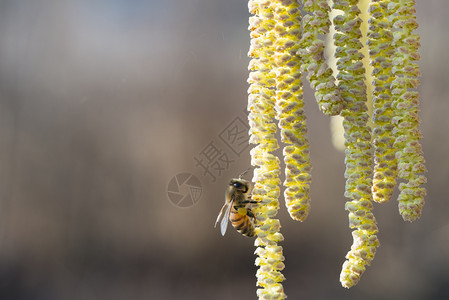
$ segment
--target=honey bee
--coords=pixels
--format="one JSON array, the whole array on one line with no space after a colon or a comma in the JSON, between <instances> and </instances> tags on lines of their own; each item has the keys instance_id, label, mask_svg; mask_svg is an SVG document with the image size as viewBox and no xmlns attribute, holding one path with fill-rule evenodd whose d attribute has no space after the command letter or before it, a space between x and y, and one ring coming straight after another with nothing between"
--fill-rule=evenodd
<instances>
[{"instance_id":1,"label":"honey bee","mask_svg":"<svg viewBox=\"0 0 449 300\"><path fill-rule=\"evenodd\" d=\"M226 191L225 202L219 214L215 223L215 228L219 220L225 210L220 226L222 235L224 236L227 229L229 219L234 228L243 235L247 237L252 237L255 235L254 222L255 217L251 209L250 205L258 202L251 200L251 182L241 178L248 170L240 175L238 179L234 178L231 180Z\"/></svg>"}]
</instances>

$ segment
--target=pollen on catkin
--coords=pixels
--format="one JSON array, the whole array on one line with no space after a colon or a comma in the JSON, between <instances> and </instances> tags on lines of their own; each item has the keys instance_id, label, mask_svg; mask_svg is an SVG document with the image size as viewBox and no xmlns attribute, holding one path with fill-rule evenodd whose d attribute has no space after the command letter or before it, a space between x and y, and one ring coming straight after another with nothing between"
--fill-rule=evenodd
<instances>
[{"instance_id":1,"label":"pollen on catkin","mask_svg":"<svg viewBox=\"0 0 449 300\"><path fill-rule=\"evenodd\" d=\"M343 123L345 134L345 160L346 168L345 175L346 181L345 196L349 199L345 207L349 212L349 227L357 229L352 232L354 241L351 249L346 256L347 260L343 265L340 277L341 284L347 288L357 284L366 267L372 260L379 244L376 234L378 230L375 218L371 211L372 207L371 195L372 183L372 150L370 129L367 124L369 118L366 103L365 69L361 61L364 56L359 52L363 45L360 43L361 33L360 28L361 20L359 16L358 0L334 0L334 8L342 10L343 14L335 17L334 22L336 31L335 38L338 75L338 86L344 100L344 108L341 114L344 118Z\"/></svg>"},{"instance_id":2,"label":"pollen on catkin","mask_svg":"<svg viewBox=\"0 0 449 300\"><path fill-rule=\"evenodd\" d=\"M279 208L280 181L279 177L280 173L279 159L271 153L279 147L275 135L277 128L275 122L275 62L274 57L275 29L275 21L271 1L249 0L249 10L253 15L250 19L251 43L249 55L252 59L249 64L250 76L248 80L250 84L248 105L250 130L250 143L257 144L251 151L251 164L256 167L253 175L254 187L252 193L252 199L260 203L253 210L256 217L255 229L257 237L255 241L257 258L256 263L259 268L256 274L258 288L257 293L259 299L286 299L281 281L285 279L281 272L284 267L282 249L277 243L284 239L280 231L280 222L275 217Z\"/></svg>"},{"instance_id":3,"label":"pollen on catkin","mask_svg":"<svg viewBox=\"0 0 449 300\"><path fill-rule=\"evenodd\" d=\"M330 11L328 0L249 0L250 52L248 102L250 143L255 144L251 152L251 163L254 167L252 198L255 202L253 209L255 216L257 281L259 299L286 299L282 283L285 279L282 273L284 266L283 248L279 244L284 238L280 231L281 225L276 216L279 208L280 162L273 152L279 148L276 132L279 126L281 139L285 146L283 150L285 166L285 197L287 209L293 219L303 221L309 214L311 170L301 76L305 71L320 109L325 115L340 115L343 119L345 158L345 186L346 208L353 239L353 243L340 272L340 280L343 287L350 288L358 283L367 266L372 262L379 244L377 223L373 213L373 201L385 202L390 199L397 180L405 180L399 186L399 210L404 220L412 221L420 217L426 191L422 186L426 182L424 161L420 141L417 87L419 83L418 55L419 38L413 31L418 27L414 0L371 0L368 10L368 0L333 0L334 11ZM336 31L334 35L336 66L335 76L325 61L323 36L329 33L330 13L343 12L332 19ZM370 16L361 21L361 10L367 10ZM369 125L371 109L373 108L373 128ZM367 19L370 27L364 34ZM362 47L366 36L368 47ZM301 3L305 16L301 16ZM369 55L370 67L365 58ZM366 101L373 96L373 103Z\"/></svg>"},{"instance_id":4,"label":"pollen on catkin","mask_svg":"<svg viewBox=\"0 0 449 300\"><path fill-rule=\"evenodd\" d=\"M326 0L304 0L304 11L311 13L305 15L302 20L303 31L298 52L303 62L301 68L301 72L307 71L307 78L315 92L315 97L321 111L327 115L339 115L343 107L343 100L336 85L332 70L328 65L324 56L325 42L318 36L329 33L329 27L331 23L329 17L330 8Z\"/></svg>"},{"instance_id":5,"label":"pollen on catkin","mask_svg":"<svg viewBox=\"0 0 449 300\"><path fill-rule=\"evenodd\" d=\"M304 110L302 83L300 70L301 62L296 53L299 48L299 41L301 34L301 12L297 1L273 0L276 39L275 43L276 81L276 107L278 123L281 133L281 139L286 145L283 150L286 178L284 182L285 189L284 196L287 208L290 215L294 220L303 221L307 218L310 208L310 195L311 172L309 152L309 143L307 137L306 117Z\"/></svg>"},{"instance_id":6,"label":"pollen on catkin","mask_svg":"<svg viewBox=\"0 0 449 300\"><path fill-rule=\"evenodd\" d=\"M373 194L373 200L380 203L386 202L390 200L396 185L397 167L396 151L394 144L396 138L393 132L394 126L392 122L395 112L390 87L394 78L392 74L392 59L394 54L394 50L391 46L393 39L390 22L388 21L386 13L388 9L388 3L391 1L381 0L373 0L370 5L369 10L370 16L368 34L368 43L370 58L370 63L373 68L372 74L373 80L373 121L374 125L373 132L374 157Z\"/></svg>"},{"instance_id":7,"label":"pollen on catkin","mask_svg":"<svg viewBox=\"0 0 449 300\"><path fill-rule=\"evenodd\" d=\"M394 51L392 72L395 78L391 85L391 90L393 97L393 104L396 114L393 120L394 127L393 132L397 137L394 145L397 149L396 157L398 162L398 177L407 181L399 184L399 211L404 220L412 222L421 216L426 190L422 185L426 183L426 177L420 173L426 172L425 162L421 146L419 142L422 136L419 127L420 120L418 115L419 109L419 95L416 90L419 83L420 72L417 62L420 57L418 53L419 44L419 36L413 32L419 27L416 19L415 0L393 0L388 4L389 20L393 25L393 45Z\"/></svg>"}]
</instances>

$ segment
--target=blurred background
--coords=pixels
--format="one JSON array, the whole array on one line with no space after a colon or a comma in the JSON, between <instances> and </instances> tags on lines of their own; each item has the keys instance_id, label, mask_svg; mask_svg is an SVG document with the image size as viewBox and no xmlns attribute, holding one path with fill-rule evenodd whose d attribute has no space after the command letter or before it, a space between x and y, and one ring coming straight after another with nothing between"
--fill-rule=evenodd
<instances>
[{"instance_id":1,"label":"blurred background","mask_svg":"<svg viewBox=\"0 0 449 300\"><path fill-rule=\"evenodd\" d=\"M231 228L224 238L213 225L224 200L224 191L230 178L236 177L249 166L249 147L245 147L246 118L248 49L249 45L247 1L235 0L132 0L0 0L0 299L52 300L57 299L256 299L253 239L244 238ZM278 215L281 220L286 262L284 289L291 299L449 299L449 231L447 186L449 182L449 109L448 92L449 2L445 0L417 1L417 14L422 47L420 51L423 146L428 166L428 192L422 218L414 223L404 223L398 213L396 200L375 207L381 245L373 262L356 287L346 291L338 282L341 266L352 242L344 205L344 155L332 146L328 119L318 111L312 93L306 84L305 93L313 169L312 210L306 223L296 223L289 218L283 205Z\"/></svg>"}]
</instances>

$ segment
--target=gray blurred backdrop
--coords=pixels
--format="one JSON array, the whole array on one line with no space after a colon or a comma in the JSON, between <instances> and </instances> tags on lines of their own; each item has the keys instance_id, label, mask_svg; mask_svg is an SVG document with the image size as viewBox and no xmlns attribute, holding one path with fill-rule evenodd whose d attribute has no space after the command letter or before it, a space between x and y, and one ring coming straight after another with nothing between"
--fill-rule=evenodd
<instances>
[{"instance_id":1,"label":"gray blurred backdrop","mask_svg":"<svg viewBox=\"0 0 449 300\"><path fill-rule=\"evenodd\" d=\"M249 39L247 1L237 0L77 0L0 0L0 299L137 299L256 299L254 242L229 229L225 238L212 226L223 203L226 184L249 166L249 148L229 149L231 133L245 117ZM318 111L308 84L305 90L313 169L312 210L305 224L290 220L283 205L278 215L281 220L286 267L284 288L290 299L449 299L449 227L448 214L449 150L448 54L449 2L445 0L417 1L421 40L421 83L423 145L428 167L428 192L422 218L413 224L402 222L395 199L384 205L375 205L381 245L373 262L356 287L346 291L339 284L339 272L352 240L344 205L344 155L332 146L328 119ZM213 147L222 169L210 167L216 180L198 164L212 154ZM193 174L199 182L175 183L169 181L180 173ZM171 202L167 192L170 188L175 196L192 195L192 204Z\"/></svg>"}]
</instances>

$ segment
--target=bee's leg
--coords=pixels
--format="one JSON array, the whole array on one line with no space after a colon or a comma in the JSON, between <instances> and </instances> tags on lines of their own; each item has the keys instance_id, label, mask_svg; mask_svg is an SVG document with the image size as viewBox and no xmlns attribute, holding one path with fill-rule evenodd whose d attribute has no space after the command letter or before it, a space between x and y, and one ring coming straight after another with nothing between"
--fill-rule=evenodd
<instances>
[{"instance_id":1,"label":"bee's leg","mask_svg":"<svg viewBox=\"0 0 449 300\"><path fill-rule=\"evenodd\" d=\"M255 216L251 209L247 209L247 215L252 218L255 218Z\"/></svg>"},{"instance_id":2,"label":"bee's leg","mask_svg":"<svg viewBox=\"0 0 449 300\"><path fill-rule=\"evenodd\" d=\"M243 204L248 204L249 203L254 204L258 203L258 201L250 200L247 200L239 202Z\"/></svg>"}]
</instances>

